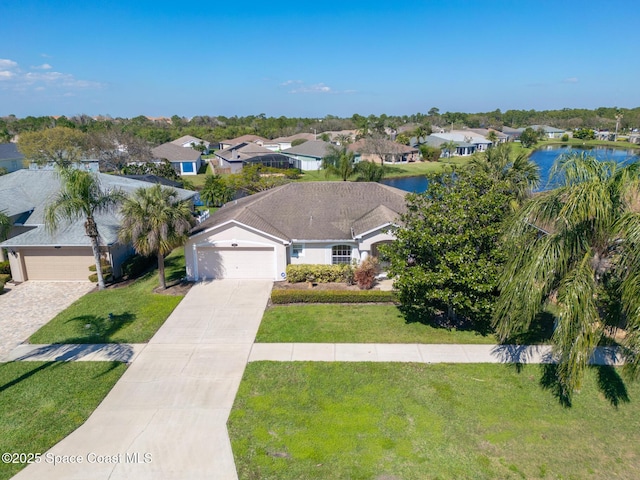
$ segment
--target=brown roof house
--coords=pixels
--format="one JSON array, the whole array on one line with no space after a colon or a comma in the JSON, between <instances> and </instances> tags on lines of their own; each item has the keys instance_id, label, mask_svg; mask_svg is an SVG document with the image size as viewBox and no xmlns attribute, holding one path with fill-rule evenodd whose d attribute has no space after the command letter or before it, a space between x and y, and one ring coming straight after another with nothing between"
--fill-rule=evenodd
<instances>
[{"instance_id":1,"label":"brown roof house","mask_svg":"<svg viewBox=\"0 0 640 480\"><path fill-rule=\"evenodd\" d=\"M287 264L333 264L358 262L370 255L377 256L379 246L395 239L386 229L397 224L399 215L405 211L405 196L407 192L378 183L360 182L303 182L288 184L228 203L195 228L185 246L185 254L188 278L195 281L224 278L285 280Z\"/></svg>"},{"instance_id":2,"label":"brown roof house","mask_svg":"<svg viewBox=\"0 0 640 480\"><path fill-rule=\"evenodd\" d=\"M216 166L227 170L231 173L236 173L242 170L244 165L261 164L268 167L283 169L290 168L293 162L289 157L256 144L252 142L243 142L215 152L216 162Z\"/></svg>"}]
</instances>

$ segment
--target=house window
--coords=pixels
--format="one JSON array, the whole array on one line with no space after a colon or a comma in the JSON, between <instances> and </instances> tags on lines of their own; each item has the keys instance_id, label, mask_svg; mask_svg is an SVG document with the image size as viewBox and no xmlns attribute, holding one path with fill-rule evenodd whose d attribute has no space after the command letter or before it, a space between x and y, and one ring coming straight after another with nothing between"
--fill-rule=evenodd
<instances>
[{"instance_id":1,"label":"house window","mask_svg":"<svg viewBox=\"0 0 640 480\"><path fill-rule=\"evenodd\" d=\"M351 264L351 257L352 247L348 245L337 245L332 247L332 264Z\"/></svg>"},{"instance_id":2,"label":"house window","mask_svg":"<svg viewBox=\"0 0 640 480\"><path fill-rule=\"evenodd\" d=\"M302 244L294 244L292 245L291 256L294 258L304 257L304 245Z\"/></svg>"},{"instance_id":3,"label":"house window","mask_svg":"<svg viewBox=\"0 0 640 480\"><path fill-rule=\"evenodd\" d=\"M193 173L194 171L193 163L189 162L183 162L182 165L182 169L184 173Z\"/></svg>"}]
</instances>

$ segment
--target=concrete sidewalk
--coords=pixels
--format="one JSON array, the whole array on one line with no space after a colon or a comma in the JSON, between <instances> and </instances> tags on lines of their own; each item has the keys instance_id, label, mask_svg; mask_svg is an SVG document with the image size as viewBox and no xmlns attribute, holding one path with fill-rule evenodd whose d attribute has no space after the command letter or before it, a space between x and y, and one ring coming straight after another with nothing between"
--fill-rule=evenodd
<instances>
[{"instance_id":1,"label":"concrete sidewalk","mask_svg":"<svg viewBox=\"0 0 640 480\"><path fill-rule=\"evenodd\" d=\"M406 362L429 363L519 363L526 364L553 363L551 346L543 345L524 346L518 345L472 345L450 344L373 344L312 343L255 343L251 350L249 361L331 361L354 362ZM613 347L598 347L589 362L598 365L621 365L621 357L617 349Z\"/></svg>"},{"instance_id":2,"label":"concrete sidewalk","mask_svg":"<svg viewBox=\"0 0 640 480\"><path fill-rule=\"evenodd\" d=\"M146 347L140 353L104 400L84 424L44 454L41 463L29 465L14 478L21 479L189 479L237 480L237 476L226 425L272 285L269 281L224 280L195 285ZM56 466L52 462L57 455L60 461ZM72 463L71 459L81 459L82 463Z\"/></svg>"}]
</instances>

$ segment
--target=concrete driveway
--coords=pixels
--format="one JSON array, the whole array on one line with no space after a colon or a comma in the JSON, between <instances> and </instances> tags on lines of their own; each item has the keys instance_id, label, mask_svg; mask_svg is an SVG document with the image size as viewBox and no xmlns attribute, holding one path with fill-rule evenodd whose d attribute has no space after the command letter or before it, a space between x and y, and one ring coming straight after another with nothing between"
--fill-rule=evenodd
<instances>
[{"instance_id":1,"label":"concrete driveway","mask_svg":"<svg viewBox=\"0 0 640 480\"><path fill-rule=\"evenodd\" d=\"M50 460L30 465L14 478L19 479L197 479L236 480L237 476L226 425L272 286L270 281L219 280L194 286L150 342L142 351L86 423L43 455L44 459L60 457L62 462L54 466ZM82 463L72 463L71 459L82 458Z\"/></svg>"},{"instance_id":2,"label":"concrete driveway","mask_svg":"<svg viewBox=\"0 0 640 480\"><path fill-rule=\"evenodd\" d=\"M60 282L28 281L18 285L5 285L5 291L0 297L0 362L14 349L43 325L47 323L61 311L65 309L75 301L93 289L95 285L90 282Z\"/></svg>"}]
</instances>

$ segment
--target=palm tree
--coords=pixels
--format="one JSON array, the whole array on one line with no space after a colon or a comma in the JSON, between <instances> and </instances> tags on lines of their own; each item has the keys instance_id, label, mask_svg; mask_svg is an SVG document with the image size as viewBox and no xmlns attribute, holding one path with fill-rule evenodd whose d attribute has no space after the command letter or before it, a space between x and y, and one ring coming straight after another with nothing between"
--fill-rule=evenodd
<instances>
[{"instance_id":1,"label":"palm tree","mask_svg":"<svg viewBox=\"0 0 640 480\"><path fill-rule=\"evenodd\" d=\"M455 141L451 140L444 143L441 145L441 149L447 152L447 157L451 157L455 153L457 148L457 144Z\"/></svg>"},{"instance_id":2,"label":"palm tree","mask_svg":"<svg viewBox=\"0 0 640 480\"><path fill-rule=\"evenodd\" d=\"M506 181L511 189L511 193L515 198L517 203L520 204L526 199L537 186L539 181L539 169L536 163L530 160L526 153L523 152L513 157L511 153L511 145L507 144L501 144L494 148L489 149L481 155L474 156L469 164L469 168L474 170L483 172L491 178L500 181Z\"/></svg>"},{"instance_id":3,"label":"palm tree","mask_svg":"<svg viewBox=\"0 0 640 480\"><path fill-rule=\"evenodd\" d=\"M107 212L112 210L123 201L124 195L120 190L108 191L102 189L98 177L88 172L74 169L61 169L59 172L62 183L61 191L45 211L45 223L49 231L56 232L61 220L72 221L84 218L85 233L89 237L95 261L99 289L104 289L105 287L100 258L100 236L95 218L96 214Z\"/></svg>"},{"instance_id":4,"label":"palm tree","mask_svg":"<svg viewBox=\"0 0 640 480\"><path fill-rule=\"evenodd\" d=\"M174 249L184 243L194 222L190 207L187 202L179 200L177 191L172 188L165 188L159 185L147 188L141 188L135 191L133 196L124 201L121 211L123 218L119 232L119 237L122 242L132 242L134 249L138 254L146 256L157 255L159 279L161 288L166 289L164 257Z\"/></svg>"},{"instance_id":5,"label":"palm tree","mask_svg":"<svg viewBox=\"0 0 640 480\"><path fill-rule=\"evenodd\" d=\"M355 169L358 174L358 180L362 181L371 182L379 182L383 178L386 173L386 169L384 165L379 165L373 162L366 161L362 161L355 165Z\"/></svg>"},{"instance_id":6,"label":"palm tree","mask_svg":"<svg viewBox=\"0 0 640 480\"><path fill-rule=\"evenodd\" d=\"M490 130L486 137L492 144L493 147L497 146L498 139L498 135L497 134L494 130Z\"/></svg>"},{"instance_id":7,"label":"palm tree","mask_svg":"<svg viewBox=\"0 0 640 480\"><path fill-rule=\"evenodd\" d=\"M595 348L611 329L626 324L623 354L627 369L637 376L640 364L640 165L634 164L622 167L614 162L601 162L586 154L572 154L559 158L552 170L552 175L559 178L561 187L534 196L517 214L507 230L508 259L499 285L501 292L494 315L494 325L501 340L506 340L516 334L527 331L536 317L548 302L557 303L556 328L552 337L555 355L558 361L557 379L562 397L569 401L574 390L579 388L584 371Z\"/></svg>"},{"instance_id":8,"label":"palm tree","mask_svg":"<svg viewBox=\"0 0 640 480\"><path fill-rule=\"evenodd\" d=\"M325 171L327 176L331 174L337 175L345 181L356 173L356 168L354 158L355 157L354 152L350 151L344 146L338 148L331 146L329 154L322 159L322 167Z\"/></svg>"},{"instance_id":9,"label":"palm tree","mask_svg":"<svg viewBox=\"0 0 640 480\"><path fill-rule=\"evenodd\" d=\"M348 145L352 143L352 139L350 135L346 134L339 134L335 137L335 141L341 146L345 146Z\"/></svg>"},{"instance_id":10,"label":"palm tree","mask_svg":"<svg viewBox=\"0 0 640 480\"><path fill-rule=\"evenodd\" d=\"M207 175L205 181L203 188L200 192L200 196L207 206L213 206L218 207L232 200L234 195L234 189L227 184L219 175Z\"/></svg>"},{"instance_id":11,"label":"palm tree","mask_svg":"<svg viewBox=\"0 0 640 480\"><path fill-rule=\"evenodd\" d=\"M413 134L416 138L416 143L420 145L421 139L422 138L423 139L430 134L429 130L425 125L421 124L414 129Z\"/></svg>"}]
</instances>

